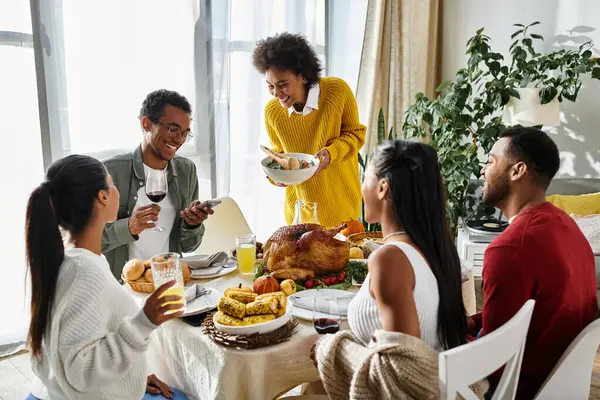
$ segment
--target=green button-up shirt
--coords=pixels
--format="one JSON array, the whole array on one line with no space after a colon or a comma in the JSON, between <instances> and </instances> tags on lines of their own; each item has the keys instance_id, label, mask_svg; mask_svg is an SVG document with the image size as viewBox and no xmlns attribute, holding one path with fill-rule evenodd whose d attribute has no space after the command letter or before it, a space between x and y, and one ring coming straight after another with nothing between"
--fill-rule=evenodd
<instances>
[{"instance_id":1,"label":"green button-up shirt","mask_svg":"<svg viewBox=\"0 0 600 400\"><path fill-rule=\"evenodd\" d=\"M135 208L138 190L145 185L145 175L142 158L141 145L135 151L118 155L103 161L120 193L120 198L117 222L106 224L102 239L102 250L111 267L114 276L121 282L121 270L129 258L129 244L137 240L138 236L132 236L129 230L128 221ZM187 158L176 156L168 164L167 174L168 178L168 190L176 210L183 210L194 200L198 200L198 181L195 164ZM181 254L183 252L190 253L197 249L201 243L205 228L204 225L188 229L180 216L176 215L169 238L169 250Z\"/></svg>"}]
</instances>

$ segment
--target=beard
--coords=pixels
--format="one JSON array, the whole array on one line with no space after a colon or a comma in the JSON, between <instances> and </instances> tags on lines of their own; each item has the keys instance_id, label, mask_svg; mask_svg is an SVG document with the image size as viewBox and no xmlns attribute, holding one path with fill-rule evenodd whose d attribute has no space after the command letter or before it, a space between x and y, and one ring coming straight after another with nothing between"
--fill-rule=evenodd
<instances>
[{"instance_id":1,"label":"beard","mask_svg":"<svg viewBox=\"0 0 600 400\"><path fill-rule=\"evenodd\" d=\"M508 196L510 190L507 175L503 175L496 178L495 183L491 184L488 182L486 186L486 189L483 193L482 201L486 205L495 207L501 202Z\"/></svg>"}]
</instances>

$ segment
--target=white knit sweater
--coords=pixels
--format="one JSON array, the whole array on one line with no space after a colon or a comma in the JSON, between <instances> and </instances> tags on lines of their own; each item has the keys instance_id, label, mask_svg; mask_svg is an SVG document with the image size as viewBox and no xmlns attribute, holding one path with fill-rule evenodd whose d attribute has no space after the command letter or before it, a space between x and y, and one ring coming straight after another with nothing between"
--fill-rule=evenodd
<instances>
[{"instance_id":1,"label":"white knit sweater","mask_svg":"<svg viewBox=\"0 0 600 400\"><path fill-rule=\"evenodd\" d=\"M58 280L50 324L47 329L40 356L32 358L33 371L46 388L50 399L141 399L145 391L147 371L144 353L148 346L149 336L156 328L113 276L105 258L84 249L66 249Z\"/></svg>"}]
</instances>

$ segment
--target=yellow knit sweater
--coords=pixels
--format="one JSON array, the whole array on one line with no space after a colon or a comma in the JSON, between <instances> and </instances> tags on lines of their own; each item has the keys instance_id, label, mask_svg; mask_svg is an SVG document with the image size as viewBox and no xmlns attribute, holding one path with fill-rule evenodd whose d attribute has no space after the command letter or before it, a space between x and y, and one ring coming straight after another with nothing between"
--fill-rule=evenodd
<instances>
[{"instance_id":1,"label":"yellow knit sweater","mask_svg":"<svg viewBox=\"0 0 600 400\"><path fill-rule=\"evenodd\" d=\"M318 222L327 227L332 227L349 220L360 218L361 194L358 164L358 153L365 141L366 127L360 123L356 101L350 88L342 79L331 77L322 77L319 82L320 90L318 108L305 116L296 113L288 114L288 110L282 107L277 99L272 99L265 108L265 123L272 146L277 152L294 152L313 154L324 148L328 150L332 160L328 167L304 183L287 187L286 194L285 214L287 223L292 224L296 199L318 203Z\"/></svg>"}]
</instances>

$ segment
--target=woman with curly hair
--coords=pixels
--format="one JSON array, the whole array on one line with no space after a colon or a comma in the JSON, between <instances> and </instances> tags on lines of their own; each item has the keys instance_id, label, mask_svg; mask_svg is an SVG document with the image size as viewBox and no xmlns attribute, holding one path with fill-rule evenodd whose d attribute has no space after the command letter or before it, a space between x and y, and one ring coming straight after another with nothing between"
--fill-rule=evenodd
<instances>
[{"instance_id":1,"label":"woman with curly hair","mask_svg":"<svg viewBox=\"0 0 600 400\"><path fill-rule=\"evenodd\" d=\"M361 194L358 164L358 153L365 140L366 127L360 123L356 101L350 87L342 79L334 77L321 77L322 67L314 49L301 34L282 33L259 41L253 53L253 63L256 69L264 75L270 93L274 98L265 106L265 122L272 148L278 152L293 152L313 154L320 159L319 167L313 178L301 184L287 187L286 192L285 214L287 223L291 225L294 215L294 206L297 199L317 203L319 207L319 221L323 226L332 227L351 219L358 219L360 215Z\"/></svg>"}]
</instances>

